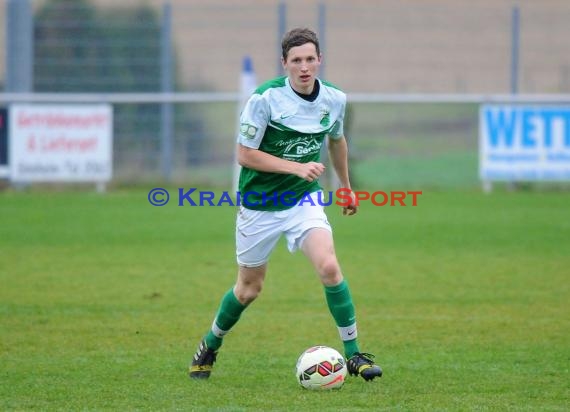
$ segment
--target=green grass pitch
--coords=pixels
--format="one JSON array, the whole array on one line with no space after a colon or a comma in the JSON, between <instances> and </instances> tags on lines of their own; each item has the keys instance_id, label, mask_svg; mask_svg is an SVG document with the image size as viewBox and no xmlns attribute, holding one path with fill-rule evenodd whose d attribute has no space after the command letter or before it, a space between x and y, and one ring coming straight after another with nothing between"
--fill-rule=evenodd
<instances>
[{"instance_id":1,"label":"green grass pitch","mask_svg":"<svg viewBox=\"0 0 570 412\"><path fill-rule=\"evenodd\" d=\"M272 257L264 291L225 340L210 381L189 381L186 368L197 343L210 325L220 298L235 279L234 238L235 207L177 207L174 201L160 208L148 204L146 191L117 191L102 195L78 192L0 192L0 410L144 410L247 411L270 410L296 411L493 410L567 410L569 404L570 308L570 193L558 192L481 193L424 191L416 207L375 207L366 204L355 217L342 217L337 207L327 208L334 230L338 256L355 299L362 350L375 353L386 375L373 383L350 377L340 391L310 392L299 387L293 372L297 356L310 345L323 344L342 349L319 282L301 254L290 255L282 241Z\"/></svg>"}]
</instances>

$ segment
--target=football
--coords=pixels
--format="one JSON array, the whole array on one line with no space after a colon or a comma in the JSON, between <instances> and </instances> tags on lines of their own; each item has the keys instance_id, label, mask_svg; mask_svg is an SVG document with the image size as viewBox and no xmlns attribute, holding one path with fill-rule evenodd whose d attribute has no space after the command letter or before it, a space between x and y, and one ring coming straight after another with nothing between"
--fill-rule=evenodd
<instances>
[{"instance_id":1,"label":"football","mask_svg":"<svg viewBox=\"0 0 570 412\"><path fill-rule=\"evenodd\" d=\"M347 372L346 362L341 354L334 349L326 346L314 346L303 352L298 359L296 366L296 376L298 381L304 388L311 389L338 389L343 386Z\"/></svg>"}]
</instances>

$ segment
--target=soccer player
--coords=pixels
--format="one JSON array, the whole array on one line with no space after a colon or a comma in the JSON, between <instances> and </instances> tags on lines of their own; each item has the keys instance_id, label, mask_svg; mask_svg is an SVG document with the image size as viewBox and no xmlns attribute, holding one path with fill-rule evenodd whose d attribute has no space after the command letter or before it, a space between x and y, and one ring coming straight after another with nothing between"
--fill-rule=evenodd
<instances>
[{"instance_id":1,"label":"soccer player","mask_svg":"<svg viewBox=\"0 0 570 412\"><path fill-rule=\"evenodd\" d=\"M236 249L238 268L237 282L223 297L211 328L200 343L191 363L189 374L191 378L205 379L209 377L224 337L238 321L242 312L255 300L262 288L270 254L283 234L286 238L290 252L300 249L312 263L323 285L327 303L343 343L349 373L371 380L382 375L381 368L374 363L372 355L360 351L357 335L355 311L348 284L344 278L335 253L332 231L324 211L322 193L318 179L326 168L319 160L321 147L328 136L330 158L342 186L350 189L346 142L343 129L346 101L346 95L333 85L317 78L321 57L318 38L311 29L297 28L285 34L282 41L282 64L287 75L269 81L260 86L248 100L240 117L240 131L237 140L238 160L242 168L239 180L239 187L242 198L236 224ZM353 203L343 208L343 214L351 216L357 212L357 205Z\"/></svg>"}]
</instances>

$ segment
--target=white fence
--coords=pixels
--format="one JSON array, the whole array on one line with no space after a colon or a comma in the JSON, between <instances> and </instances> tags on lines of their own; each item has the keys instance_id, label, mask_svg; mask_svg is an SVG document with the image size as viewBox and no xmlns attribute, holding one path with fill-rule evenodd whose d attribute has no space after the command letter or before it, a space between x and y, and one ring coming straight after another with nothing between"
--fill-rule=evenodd
<instances>
[{"instance_id":1,"label":"white fence","mask_svg":"<svg viewBox=\"0 0 570 412\"><path fill-rule=\"evenodd\" d=\"M405 186L409 189L431 187L462 187L478 185L478 105L492 103L561 104L570 103L570 94L521 95L491 94L349 94L347 129L351 152L352 177L356 185L363 187ZM182 182L230 188L232 182L233 162L239 93L107 93L101 94L61 93L0 93L0 105L8 106L14 103L90 104L105 103L113 105L114 116L113 181L117 183L138 183L162 181Z\"/></svg>"}]
</instances>

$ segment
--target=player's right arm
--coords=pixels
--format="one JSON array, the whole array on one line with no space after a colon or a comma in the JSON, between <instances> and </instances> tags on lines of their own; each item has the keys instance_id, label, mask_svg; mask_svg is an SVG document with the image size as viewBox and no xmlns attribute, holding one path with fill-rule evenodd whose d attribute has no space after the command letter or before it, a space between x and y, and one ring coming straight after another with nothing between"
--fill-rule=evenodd
<instances>
[{"instance_id":1,"label":"player's right arm","mask_svg":"<svg viewBox=\"0 0 570 412\"><path fill-rule=\"evenodd\" d=\"M272 155L257 149L251 148L238 143L237 152L238 163L242 166L255 170L264 172L286 174L290 174L295 175L309 182L316 180L325 171L325 166L321 163L316 162L300 163L283 159Z\"/></svg>"},{"instance_id":2,"label":"player's right arm","mask_svg":"<svg viewBox=\"0 0 570 412\"><path fill-rule=\"evenodd\" d=\"M237 158L240 165L251 169L263 172L295 175L307 181L311 182L317 179L323 172L325 168L323 164L318 162L300 163L284 159L265 152L259 149L262 140L270 119L270 109L268 101L262 94L254 93L247 102L240 116L240 130L237 141Z\"/></svg>"}]
</instances>

